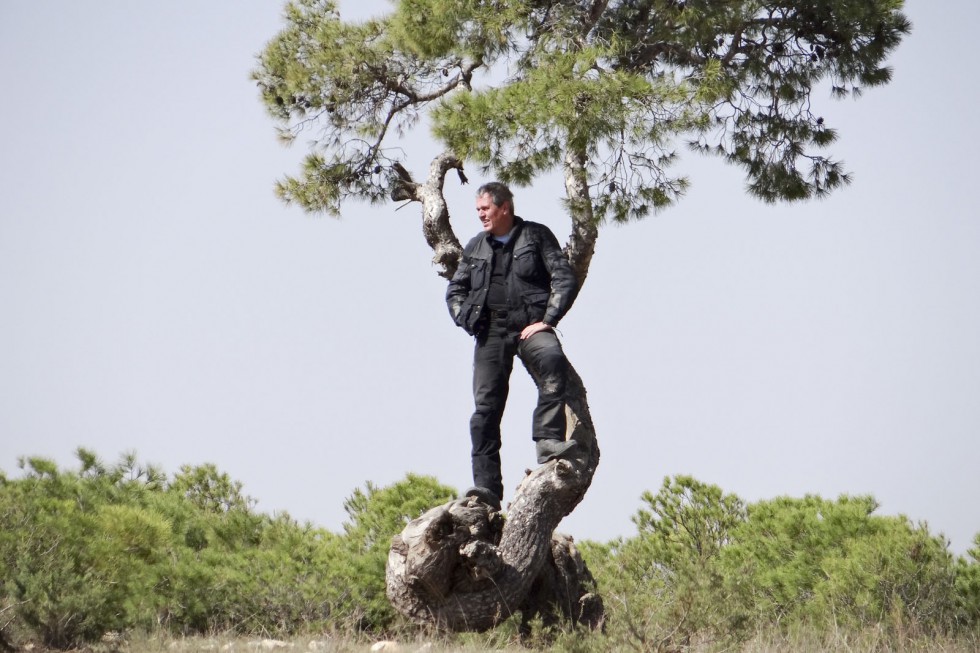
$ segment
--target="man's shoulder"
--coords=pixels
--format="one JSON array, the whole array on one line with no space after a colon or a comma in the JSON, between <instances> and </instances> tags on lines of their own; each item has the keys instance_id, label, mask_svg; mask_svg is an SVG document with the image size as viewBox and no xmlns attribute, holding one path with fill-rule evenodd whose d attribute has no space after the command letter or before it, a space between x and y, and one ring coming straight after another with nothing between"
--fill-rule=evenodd
<instances>
[{"instance_id":1,"label":"man's shoulder","mask_svg":"<svg viewBox=\"0 0 980 653\"><path fill-rule=\"evenodd\" d=\"M520 234L526 239L539 240L544 238L555 239L554 234L550 228L543 224L524 219L521 219L521 230Z\"/></svg>"},{"instance_id":2,"label":"man's shoulder","mask_svg":"<svg viewBox=\"0 0 980 653\"><path fill-rule=\"evenodd\" d=\"M485 233L481 232L471 238L466 245L464 249L466 254L471 255L476 252L485 248L489 249L489 244Z\"/></svg>"}]
</instances>

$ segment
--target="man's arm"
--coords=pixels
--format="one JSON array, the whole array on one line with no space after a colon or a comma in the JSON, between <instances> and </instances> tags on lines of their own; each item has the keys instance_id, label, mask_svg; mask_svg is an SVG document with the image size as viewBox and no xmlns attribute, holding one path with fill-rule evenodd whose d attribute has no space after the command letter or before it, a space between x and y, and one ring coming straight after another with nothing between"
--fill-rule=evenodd
<instances>
[{"instance_id":1,"label":"man's arm","mask_svg":"<svg viewBox=\"0 0 980 653\"><path fill-rule=\"evenodd\" d=\"M523 341L536 333L554 328L569 310L577 294L578 284L570 264L561 249L556 237L547 227L540 226L538 242L541 256L550 279L550 292L544 317L542 321L530 324L523 329L520 336Z\"/></svg>"},{"instance_id":2,"label":"man's arm","mask_svg":"<svg viewBox=\"0 0 980 653\"><path fill-rule=\"evenodd\" d=\"M551 290L543 322L552 327L556 326L572 306L578 291L578 283L570 264L553 233L548 228L543 228L540 241L542 258L550 278Z\"/></svg>"},{"instance_id":3,"label":"man's arm","mask_svg":"<svg viewBox=\"0 0 980 653\"><path fill-rule=\"evenodd\" d=\"M457 326L464 327L461 323L462 311L462 306L470 291L470 272L471 262L467 249L464 250L456 270L447 287L446 300L450 315Z\"/></svg>"}]
</instances>

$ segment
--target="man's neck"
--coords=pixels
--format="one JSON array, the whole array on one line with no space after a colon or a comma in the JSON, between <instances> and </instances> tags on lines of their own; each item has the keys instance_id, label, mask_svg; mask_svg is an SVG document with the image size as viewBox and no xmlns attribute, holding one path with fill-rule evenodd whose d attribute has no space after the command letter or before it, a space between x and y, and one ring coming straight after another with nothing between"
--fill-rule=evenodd
<instances>
[{"instance_id":1,"label":"man's neck","mask_svg":"<svg viewBox=\"0 0 980 653\"><path fill-rule=\"evenodd\" d=\"M518 221L515 219L512 223L510 229L506 233L499 235L490 233L490 238L505 245L512 238L515 233L518 226Z\"/></svg>"}]
</instances>

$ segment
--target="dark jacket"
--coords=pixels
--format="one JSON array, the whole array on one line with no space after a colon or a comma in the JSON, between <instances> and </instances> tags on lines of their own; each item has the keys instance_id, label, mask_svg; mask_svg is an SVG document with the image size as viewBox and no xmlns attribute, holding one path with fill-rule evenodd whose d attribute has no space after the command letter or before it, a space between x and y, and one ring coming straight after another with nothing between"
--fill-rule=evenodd
<instances>
[{"instance_id":1,"label":"dark jacket","mask_svg":"<svg viewBox=\"0 0 980 653\"><path fill-rule=\"evenodd\" d=\"M541 321L555 327L570 308L577 293L578 285L570 265L553 233L546 226L516 217L512 249L508 247L513 257L506 280L509 326L517 329ZM482 327L490 283L493 251L489 234L480 233L467 244L456 272L449 283L446 296L449 312L456 324L472 335L476 335Z\"/></svg>"}]
</instances>

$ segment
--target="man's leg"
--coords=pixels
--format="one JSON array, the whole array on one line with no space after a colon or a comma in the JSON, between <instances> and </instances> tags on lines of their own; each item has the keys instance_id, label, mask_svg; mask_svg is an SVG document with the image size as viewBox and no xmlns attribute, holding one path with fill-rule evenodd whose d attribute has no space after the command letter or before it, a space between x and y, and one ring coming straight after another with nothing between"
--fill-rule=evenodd
<instances>
[{"instance_id":1,"label":"man's leg","mask_svg":"<svg viewBox=\"0 0 980 653\"><path fill-rule=\"evenodd\" d=\"M514 350L505 326L491 323L486 334L477 339L474 354L474 366L473 385L475 408L470 424L472 447L471 457L474 485L488 489L501 500L503 496L503 490L500 455L501 440L500 425L509 390L509 378L512 370Z\"/></svg>"},{"instance_id":2,"label":"man's leg","mask_svg":"<svg viewBox=\"0 0 980 653\"><path fill-rule=\"evenodd\" d=\"M566 436L565 396L568 372L568 363L556 334L552 331L542 331L520 342L518 353L538 387L538 402L533 414L532 429L532 438L539 443L539 457L551 458L546 454L561 453L566 449L551 451L556 447L548 445L555 441L564 441ZM545 445L540 445L541 441L552 441Z\"/></svg>"}]
</instances>

